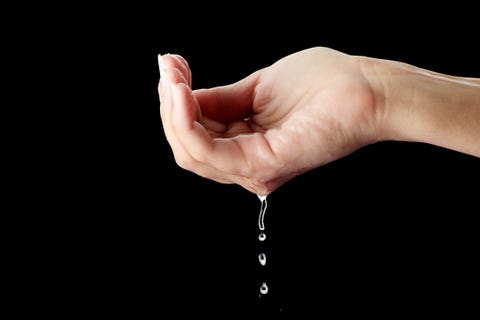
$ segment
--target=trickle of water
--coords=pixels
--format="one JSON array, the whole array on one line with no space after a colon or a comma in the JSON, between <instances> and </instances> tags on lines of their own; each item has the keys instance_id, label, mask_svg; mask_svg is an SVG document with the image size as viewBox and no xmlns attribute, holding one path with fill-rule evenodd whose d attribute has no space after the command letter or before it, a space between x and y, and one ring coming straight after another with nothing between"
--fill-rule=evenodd
<instances>
[{"instance_id":1,"label":"trickle of water","mask_svg":"<svg viewBox=\"0 0 480 320\"><path fill-rule=\"evenodd\" d=\"M263 282L260 288L260 293L264 295L268 293L268 287L266 283L267 282Z\"/></svg>"},{"instance_id":2,"label":"trickle of water","mask_svg":"<svg viewBox=\"0 0 480 320\"><path fill-rule=\"evenodd\" d=\"M261 201L261 205L259 217L258 221L259 229L263 231L265 229L264 224L264 217L267 206L267 197L266 195L260 196L262 195L257 195L260 201Z\"/></svg>"},{"instance_id":3,"label":"trickle of water","mask_svg":"<svg viewBox=\"0 0 480 320\"><path fill-rule=\"evenodd\" d=\"M262 254L259 254L258 258L261 265L264 266L266 265L266 255L264 253L260 253Z\"/></svg>"},{"instance_id":4,"label":"trickle of water","mask_svg":"<svg viewBox=\"0 0 480 320\"><path fill-rule=\"evenodd\" d=\"M266 211L267 205L267 196L265 195L257 195L261 203L260 211L258 221L258 226L261 231L265 230L264 220L264 216ZM260 295L264 295L268 293L268 287L266 283L267 282L263 282L260 288ZM259 261L262 266L266 266L266 256L264 253L260 253L258 257ZM261 232L258 237L259 241L264 241L266 238L266 234L263 232Z\"/></svg>"}]
</instances>

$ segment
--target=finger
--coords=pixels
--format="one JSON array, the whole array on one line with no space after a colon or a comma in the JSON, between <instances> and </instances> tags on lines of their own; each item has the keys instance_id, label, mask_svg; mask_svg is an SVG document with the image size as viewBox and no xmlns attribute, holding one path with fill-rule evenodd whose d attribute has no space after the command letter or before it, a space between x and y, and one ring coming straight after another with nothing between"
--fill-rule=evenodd
<instances>
[{"instance_id":1,"label":"finger","mask_svg":"<svg viewBox=\"0 0 480 320\"><path fill-rule=\"evenodd\" d=\"M163 82L165 82L162 80L163 76L162 77L163 69L163 59L162 55L158 54L158 65L159 69L160 77L157 90L158 89L160 103L162 99L163 86Z\"/></svg>"},{"instance_id":2,"label":"finger","mask_svg":"<svg viewBox=\"0 0 480 320\"><path fill-rule=\"evenodd\" d=\"M165 134L173 152L177 164L184 169L191 171L204 178L210 179L219 183L229 184L236 183L252 193L261 194L265 194L266 192L265 186L261 184L255 183L249 178L221 171L213 167L209 164L202 163L194 159L178 139L171 128L172 121L166 121L162 118L163 125ZM172 97L171 90L167 90L163 104L172 104Z\"/></svg>"},{"instance_id":3,"label":"finger","mask_svg":"<svg viewBox=\"0 0 480 320\"><path fill-rule=\"evenodd\" d=\"M165 74L172 68L181 67L183 71L182 73L186 80L186 82L191 88L191 72L187 62L182 56L178 55L163 55L165 56L158 55L158 63L160 70L160 79L158 87L159 97L162 102L162 93L165 87L167 82L172 82L166 80L167 75ZM224 132L226 128L225 124L213 120L203 116L201 113L200 108L197 101L197 109L196 111L197 121L201 122L212 134L219 135ZM162 120L167 118L164 114L165 108L160 108L161 112ZM177 60L172 62L170 58ZM168 59L166 64L164 59Z\"/></svg>"},{"instance_id":4,"label":"finger","mask_svg":"<svg viewBox=\"0 0 480 320\"><path fill-rule=\"evenodd\" d=\"M162 73L162 100L169 96L169 94L171 98L171 86L174 84L182 83L187 86L186 80L184 76L179 69L167 67L164 67ZM174 106L172 98L169 103L162 103L161 108L165 114L165 118L168 122L171 117L171 112Z\"/></svg>"},{"instance_id":5,"label":"finger","mask_svg":"<svg viewBox=\"0 0 480 320\"><path fill-rule=\"evenodd\" d=\"M225 139L213 139L201 124L193 120L193 113L195 102L190 89L184 85L173 85L171 89L174 106L172 116L172 128L179 141L196 161L206 164L220 171L231 175L240 176L257 179L256 174L262 170L268 169L268 172L276 168L275 158L268 143L263 134L257 133L245 135L240 135L233 138Z\"/></svg>"},{"instance_id":6,"label":"finger","mask_svg":"<svg viewBox=\"0 0 480 320\"><path fill-rule=\"evenodd\" d=\"M191 89L187 85L183 84L172 84L171 88L173 99L174 104L174 108L176 108L176 112L172 115L172 119L181 130L191 130L194 126L196 103L197 102L193 99Z\"/></svg>"},{"instance_id":7,"label":"finger","mask_svg":"<svg viewBox=\"0 0 480 320\"><path fill-rule=\"evenodd\" d=\"M167 54L162 56L162 68L165 69L177 69L179 73L183 76L184 81L187 85L191 87L191 73L187 63L186 63L185 59L182 58L178 55Z\"/></svg>"},{"instance_id":8,"label":"finger","mask_svg":"<svg viewBox=\"0 0 480 320\"><path fill-rule=\"evenodd\" d=\"M216 166L222 167L222 162L214 161L214 167L210 164L204 163L197 161L183 145L172 130L171 123L180 123L187 131L191 129L190 125L194 123L195 115L194 110L199 107L197 102L188 88L191 81L191 73L189 68L185 68L185 63L180 59L180 64L172 61L171 56L167 56L166 63L163 64L165 76L161 79L164 86L168 85L168 89L165 94L164 109L168 115L162 112L162 120L167 138L172 148L177 163L184 168L194 172L203 177L208 178L221 183L235 183L252 192L260 190L264 191L265 187L262 184L254 183L250 177L236 174L237 173L245 174L249 175L252 170L232 170L237 164L230 166L223 166L229 171L222 171L215 167ZM173 100L175 94L171 88L173 84L182 84L188 86L186 89L193 100L189 103L176 105ZM205 119L215 131L223 131L225 126L221 123L205 118ZM179 119L171 120L173 110L176 109L180 112L177 112ZM249 166L241 166L245 169ZM197 123L197 126L201 125Z\"/></svg>"},{"instance_id":9,"label":"finger","mask_svg":"<svg viewBox=\"0 0 480 320\"><path fill-rule=\"evenodd\" d=\"M192 88L192 77L191 70L188 63L183 57L179 55L173 54L172 57L177 60L178 63L180 68L181 68L182 72L187 80L187 82L190 88Z\"/></svg>"},{"instance_id":10,"label":"finger","mask_svg":"<svg viewBox=\"0 0 480 320\"><path fill-rule=\"evenodd\" d=\"M181 71L181 67L177 60L170 55L158 55L158 63L160 71L160 79L158 87L159 96L161 102L162 100L163 94L166 87L170 86L170 83L174 83L183 82L189 84L185 74Z\"/></svg>"},{"instance_id":11,"label":"finger","mask_svg":"<svg viewBox=\"0 0 480 320\"><path fill-rule=\"evenodd\" d=\"M178 83L178 74L168 69L164 73L164 83L170 84L169 86L164 88L162 101L161 112L162 123L167 140L169 143L173 152L176 161L183 169L188 169L205 178L208 178L221 183L234 183L228 176L212 167L198 162L190 155L178 140L173 131L171 125L171 117L173 108L174 108L171 89L172 83ZM186 86L183 82L179 82L184 86Z\"/></svg>"}]
</instances>

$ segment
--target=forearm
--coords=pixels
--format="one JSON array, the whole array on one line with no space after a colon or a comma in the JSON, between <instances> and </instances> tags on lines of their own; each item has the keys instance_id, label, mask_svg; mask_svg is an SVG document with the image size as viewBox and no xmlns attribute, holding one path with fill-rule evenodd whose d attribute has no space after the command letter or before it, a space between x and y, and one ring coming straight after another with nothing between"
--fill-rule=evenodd
<instances>
[{"instance_id":1,"label":"forearm","mask_svg":"<svg viewBox=\"0 0 480 320\"><path fill-rule=\"evenodd\" d=\"M376 96L377 112L376 112L379 140L394 140L424 142L480 157L480 79L457 77L436 73L410 65L392 61L367 58L361 58L365 76L371 84Z\"/></svg>"}]
</instances>

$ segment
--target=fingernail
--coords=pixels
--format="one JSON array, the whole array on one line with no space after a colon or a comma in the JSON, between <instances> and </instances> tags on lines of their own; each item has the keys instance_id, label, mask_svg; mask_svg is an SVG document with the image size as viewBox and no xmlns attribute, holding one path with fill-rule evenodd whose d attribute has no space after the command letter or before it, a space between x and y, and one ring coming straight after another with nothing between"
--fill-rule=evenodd
<instances>
[{"instance_id":1,"label":"fingernail","mask_svg":"<svg viewBox=\"0 0 480 320\"><path fill-rule=\"evenodd\" d=\"M158 54L158 65L160 73L160 77L161 76L163 63L163 58L161 54Z\"/></svg>"}]
</instances>

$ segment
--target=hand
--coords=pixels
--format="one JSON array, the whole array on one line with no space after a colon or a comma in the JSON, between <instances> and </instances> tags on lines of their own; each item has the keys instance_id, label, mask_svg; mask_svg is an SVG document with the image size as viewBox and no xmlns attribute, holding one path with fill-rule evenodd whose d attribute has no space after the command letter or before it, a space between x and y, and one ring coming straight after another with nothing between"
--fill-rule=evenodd
<instances>
[{"instance_id":1,"label":"hand","mask_svg":"<svg viewBox=\"0 0 480 320\"><path fill-rule=\"evenodd\" d=\"M266 195L297 175L346 155L365 145L376 141L376 110L378 106L371 85L363 75L361 65L358 58L327 48L311 48L288 56L268 67L260 70L233 84L209 89L191 90L191 71L185 59L178 55L165 55L159 58L161 77L159 85L162 124L178 165L199 175L223 183L235 183L256 194Z\"/></svg>"}]
</instances>

